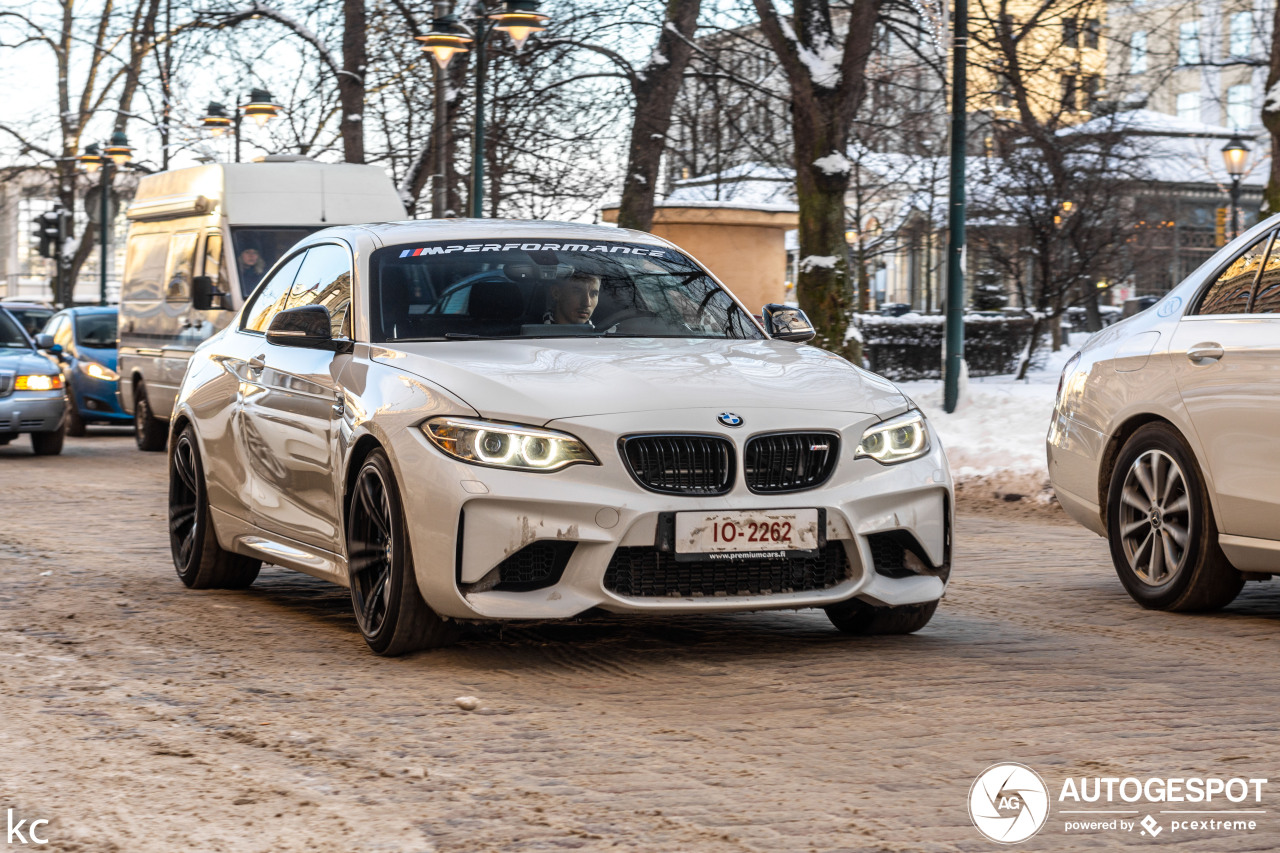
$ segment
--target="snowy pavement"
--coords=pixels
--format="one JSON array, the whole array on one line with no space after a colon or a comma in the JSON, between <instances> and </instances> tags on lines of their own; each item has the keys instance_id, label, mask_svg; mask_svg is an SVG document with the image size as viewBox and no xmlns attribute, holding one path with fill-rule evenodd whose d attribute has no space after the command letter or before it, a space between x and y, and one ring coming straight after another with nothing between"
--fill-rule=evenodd
<instances>
[{"instance_id":1,"label":"snowy pavement","mask_svg":"<svg viewBox=\"0 0 1280 853\"><path fill-rule=\"evenodd\" d=\"M961 483L990 485L997 494L1020 494L1046 502L1050 500L1045 445L1059 374L1069 359L1088 336L1072 335L1074 342L1056 353L1050 353L1044 367L1031 373L1025 381L1016 381L1012 375L972 378L963 389L957 411L948 415L943 409L943 386L940 380L901 382L896 384L920 406L941 439L955 478Z\"/></svg>"}]
</instances>

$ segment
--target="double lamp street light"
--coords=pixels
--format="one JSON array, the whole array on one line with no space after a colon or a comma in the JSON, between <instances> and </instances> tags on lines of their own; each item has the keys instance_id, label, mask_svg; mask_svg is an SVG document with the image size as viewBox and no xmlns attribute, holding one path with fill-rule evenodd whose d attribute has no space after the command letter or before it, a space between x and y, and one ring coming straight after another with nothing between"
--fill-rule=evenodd
<instances>
[{"instance_id":1,"label":"double lamp street light","mask_svg":"<svg viewBox=\"0 0 1280 853\"><path fill-rule=\"evenodd\" d=\"M252 117L260 128L280 112L281 106L274 103L269 91L259 88L252 88L246 103L240 106L233 106L229 114L224 104L217 102L210 102L206 109L206 113L201 119L201 126L209 131L216 138L231 128L234 138L234 162L241 163L241 123L245 117Z\"/></svg>"},{"instance_id":2,"label":"double lamp street light","mask_svg":"<svg viewBox=\"0 0 1280 853\"><path fill-rule=\"evenodd\" d=\"M122 131L116 131L106 143L88 143L78 160L85 172L90 174L100 172L97 222L99 229L100 262L99 277L99 305L107 305L107 284L111 221L111 206L110 202L112 181L115 173L124 169L146 172L151 170L131 162L133 151L128 142L127 135ZM66 297L69 304L71 293L67 292Z\"/></svg>"},{"instance_id":3,"label":"double lamp street light","mask_svg":"<svg viewBox=\"0 0 1280 853\"><path fill-rule=\"evenodd\" d=\"M443 92L444 75L450 61L455 55L475 49L475 100L471 202L471 217L483 218L485 78L487 62L486 45L494 30L508 33L518 53L530 36L546 29L548 17L538 13L539 0L504 0L502 11L465 19L453 14L436 17L431 21L431 31L415 40L422 42L421 48L433 56L437 65L436 86L436 136L438 153L443 150L444 103ZM444 176L437 172L437 214L441 206L439 201ZM437 168L442 172L443 157L437 154Z\"/></svg>"}]
</instances>

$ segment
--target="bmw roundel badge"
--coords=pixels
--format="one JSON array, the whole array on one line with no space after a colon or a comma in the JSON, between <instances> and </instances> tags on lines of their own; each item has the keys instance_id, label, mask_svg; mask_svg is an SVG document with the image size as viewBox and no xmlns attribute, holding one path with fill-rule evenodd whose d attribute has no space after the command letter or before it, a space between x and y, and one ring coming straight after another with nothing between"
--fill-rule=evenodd
<instances>
[{"instance_id":1,"label":"bmw roundel badge","mask_svg":"<svg viewBox=\"0 0 1280 853\"><path fill-rule=\"evenodd\" d=\"M729 427L740 427L743 423L743 418L740 416L731 412L722 412L717 419L722 425Z\"/></svg>"}]
</instances>

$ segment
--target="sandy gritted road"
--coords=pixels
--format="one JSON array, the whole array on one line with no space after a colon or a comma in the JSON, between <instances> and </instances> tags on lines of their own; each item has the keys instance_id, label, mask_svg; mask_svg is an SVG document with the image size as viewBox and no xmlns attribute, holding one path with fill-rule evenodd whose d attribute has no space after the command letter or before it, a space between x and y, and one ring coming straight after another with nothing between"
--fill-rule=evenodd
<instances>
[{"instance_id":1,"label":"sandy gritted road","mask_svg":"<svg viewBox=\"0 0 1280 853\"><path fill-rule=\"evenodd\" d=\"M1280 747L1275 732L1280 595L1275 584L1254 584L1222 615L1180 616L1144 612L1128 601L1108 566L1103 541L1051 516L963 515L952 589L931 626L912 638L860 639L839 635L820 612L649 619L611 618L479 632L455 648L391 661L372 656L356 631L345 590L270 567L248 592L192 592L173 576L165 531L165 457L137 453L126 436L71 439L62 457L36 459L25 439L0 450L0 804L16 820L39 820L48 845L10 843L2 848L77 851L457 851L553 849L675 851L981 851L1001 849L978 834L965 809L971 783L991 763L1017 760L1039 771L1055 800L1047 825L1024 849L1270 850L1280 846ZM1066 832L1057 793L1066 777L1271 777L1261 804L1215 801L1213 808L1257 810L1255 831ZM1152 814L1167 825L1169 804L1119 805L1131 821ZM482 709L468 714L453 703L464 694L479 697Z\"/></svg>"}]
</instances>

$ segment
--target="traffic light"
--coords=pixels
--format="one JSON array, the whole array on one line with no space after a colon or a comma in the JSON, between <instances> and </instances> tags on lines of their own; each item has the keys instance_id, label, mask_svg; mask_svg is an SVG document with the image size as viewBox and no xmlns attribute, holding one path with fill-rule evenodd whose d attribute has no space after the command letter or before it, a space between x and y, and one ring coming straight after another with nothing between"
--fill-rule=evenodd
<instances>
[{"instance_id":1,"label":"traffic light","mask_svg":"<svg viewBox=\"0 0 1280 853\"><path fill-rule=\"evenodd\" d=\"M55 258L61 243L59 239L60 218L57 212L51 211L38 216L33 231L37 251L43 258Z\"/></svg>"}]
</instances>

